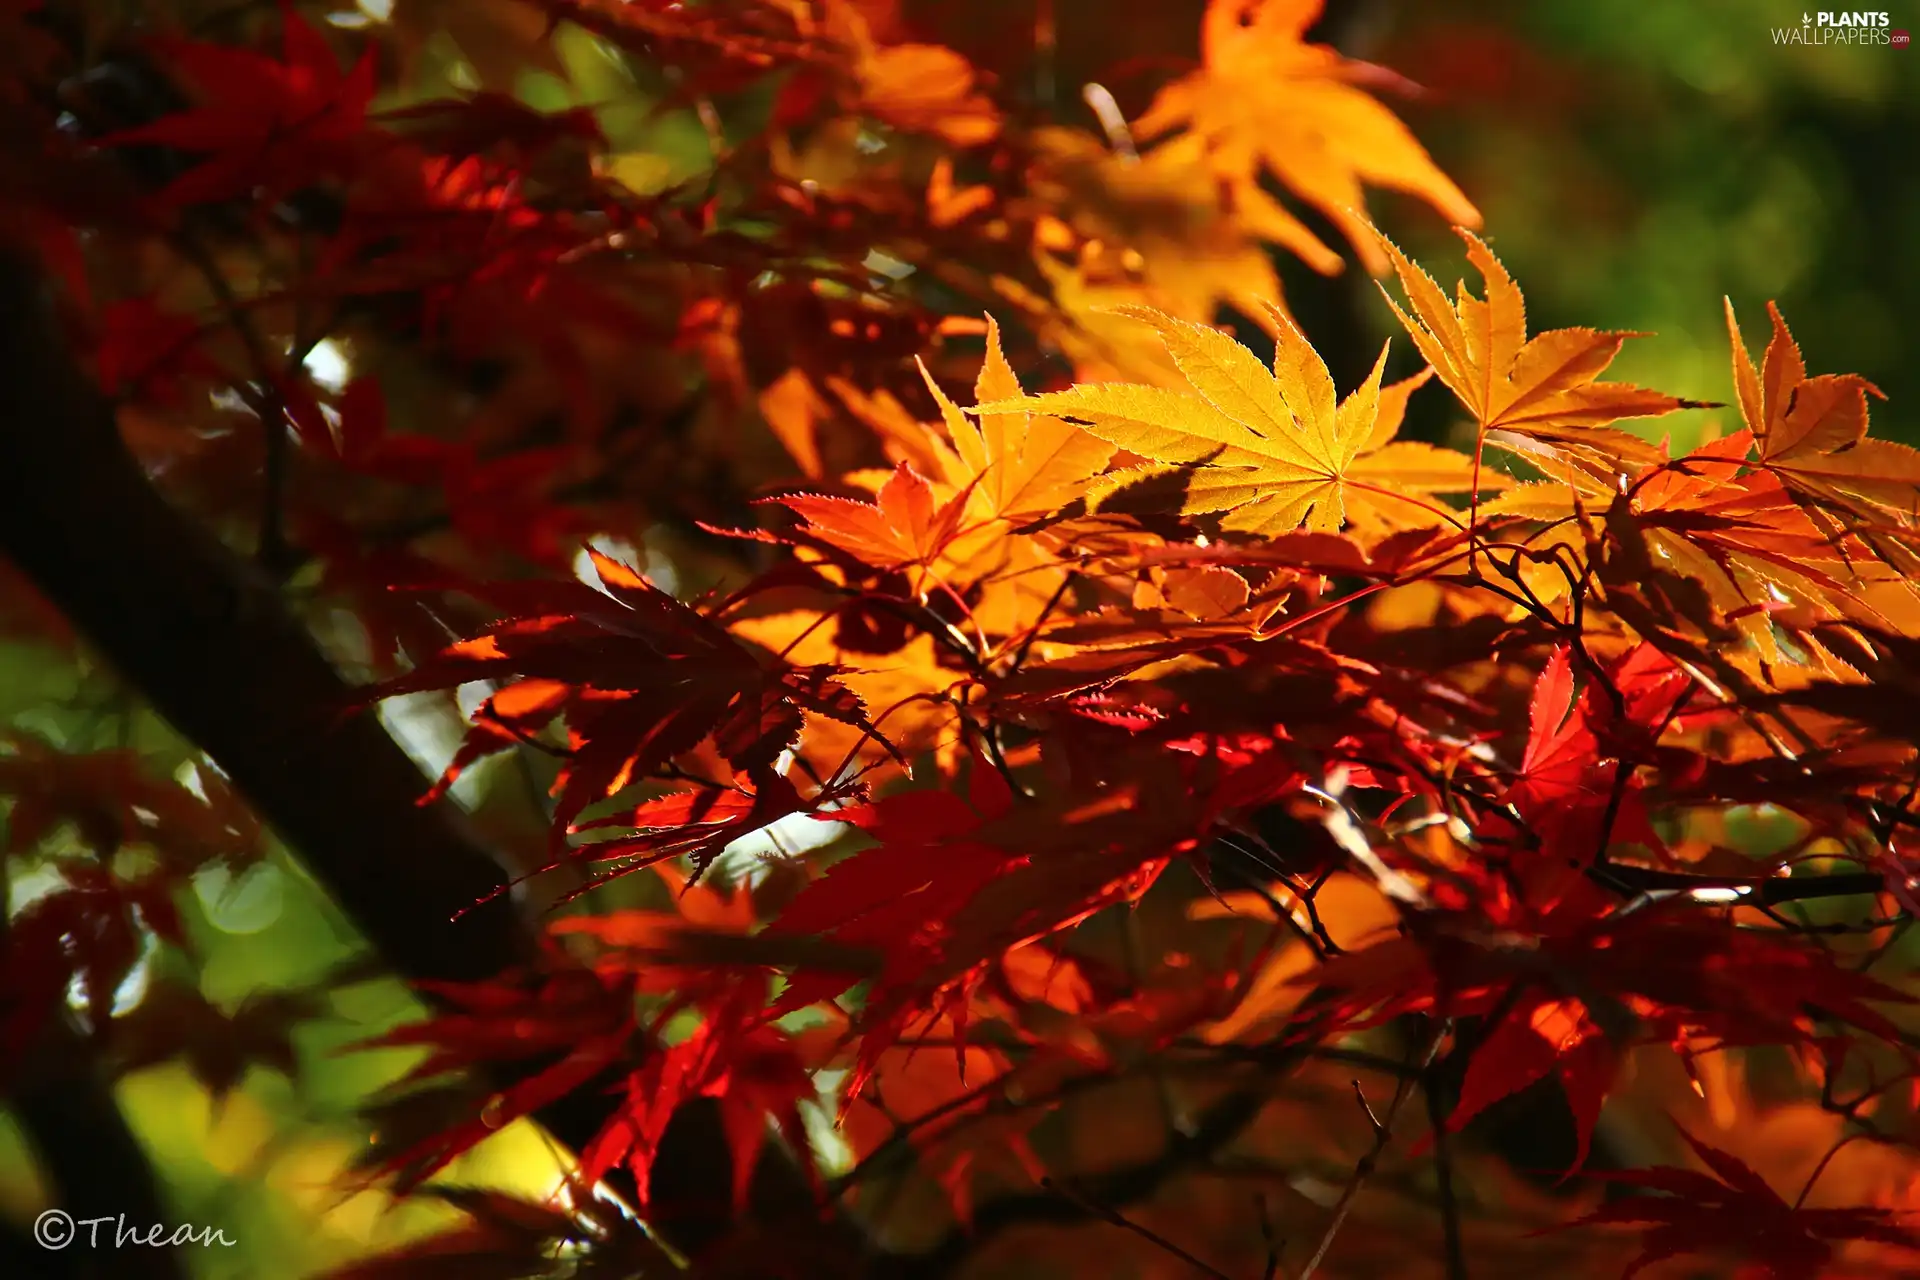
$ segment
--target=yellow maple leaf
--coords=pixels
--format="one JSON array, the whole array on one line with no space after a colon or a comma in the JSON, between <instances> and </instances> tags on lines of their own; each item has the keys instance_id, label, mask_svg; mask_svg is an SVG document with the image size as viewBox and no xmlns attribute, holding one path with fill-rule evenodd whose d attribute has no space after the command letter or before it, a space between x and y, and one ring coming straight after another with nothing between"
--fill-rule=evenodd
<instances>
[{"instance_id":1,"label":"yellow maple leaf","mask_svg":"<svg viewBox=\"0 0 1920 1280\"><path fill-rule=\"evenodd\" d=\"M1117 383L1082 384L1061 392L981 404L973 412L991 414L1023 410L1072 418L1103 439L1161 465L1126 469L1106 478L1101 491L1175 489L1166 499L1184 514L1224 512L1223 527L1270 537L1295 530L1336 531L1346 520L1399 527L1453 519L1419 495L1467 487L1468 459L1433 447L1389 442L1414 381L1382 391L1385 346L1367 381L1340 403L1325 363L1284 313L1269 309L1278 338L1271 372L1251 351L1218 331L1138 306L1120 312L1155 328L1190 390ZM1382 399L1390 405L1387 431L1380 431Z\"/></svg>"},{"instance_id":2,"label":"yellow maple leaf","mask_svg":"<svg viewBox=\"0 0 1920 1280\"><path fill-rule=\"evenodd\" d=\"M1403 500L1471 492L1474 482L1472 457L1458 451L1424 442L1396 439L1411 394L1433 377L1431 368L1380 389L1375 428L1347 471L1367 500L1348 503L1348 520L1363 532L1382 533L1401 528L1434 525L1436 508ZM1507 476L1489 473L1480 477L1479 489L1506 488L1511 482Z\"/></svg>"},{"instance_id":3,"label":"yellow maple leaf","mask_svg":"<svg viewBox=\"0 0 1920 1280\"><path fill-rule=\"evenodd\" d=\"M932 439L942 479L956 490L971 489L969 515L976 521L1049 515L1081 495L1089 478L1103 470L1115 450L1112 445L1058 418L1025 412L983 413L972 419L944 394L921 363L920 370L941 411L949 440ZM987 317L987 352L975 385L975 398L979 403L1017 401L1025 394L1004 353L997 322Z\"/></svg>"},{"instance_id":4,"label":"yellow maple leaf","mask_svg":"<svg viewBox=\"0 0 1920 1280\"><path fill-rule=\"evenodd\" d=\"M1133 327L1115 321L1110 308L1125 304L1144 304L1185 319L1208 323L1224 302L1264 326L1263 300L1280 297L1280 281L1262 240L1276 241L1307 258L1311 245L1287 243L1245 200L1246 191L1219 183L1197 138L1182 138L1139 157L1116 153L1091 135L1076 129L1051 127L1036 130L1031 142L1036 158L1026 177L1028 195L1052 221L1033 245L1038 269L1048 282L1054 304L1070 322L1045 338L1074 361L1083 378L1120 377L1153 381L1170 374L1156 352L1146 352L1133 341ZM1255 185L1266 206L1279 207Z\"/></svg>"},{"instance_id":5,"label":"yellow maple leaf","mask_svg":"<svg viewBox=\"0 0 1920 1280\"><path fill-rule=\"evenodd\" d=\"M1202 69L1164 87L1134 128L1138 137L1150 141L1182 126L1203 140L1214 171L1235 190L1236 204L1258 220L1257 233L1292 250L1317 269L1329 274L1339 269L1339 257L1258 187L1262 168L1340 227L1370 272L1383 272L1387 264L1363 212L1365 185L1399 189L1423 199L1454 223L1479 226L1480 214L1395 115L1356 83L1380 70L1346 59L1330 47L1302 40L1322 12L1322 0L1211 0L1202 23Z\"/></svg>"},{"instance_id":6,"label":"yellow maple leaf","mask_svg":"<svg viewBox=\"0 0 1920 1280\"><path fill-rule=\"evenodd\" d=\"M1035 540L1008 527L1051 515L1084 495L1090 479L1103 471L1114 451L1113 445L1057 418L1023 412L968 416L946 396L921 365L921 371L941 413L947 436L927 427L926 442L942 492L966 493L966 522L935 568L946 580L988 584L973 611L973 622L990 635L1019 636L1038 620L1068 575ZM982 402L1022 397L1023 390L1004 353L998 324L987 316L985 357L975 385L975 400Z\"/></svg>"}]
</instances>

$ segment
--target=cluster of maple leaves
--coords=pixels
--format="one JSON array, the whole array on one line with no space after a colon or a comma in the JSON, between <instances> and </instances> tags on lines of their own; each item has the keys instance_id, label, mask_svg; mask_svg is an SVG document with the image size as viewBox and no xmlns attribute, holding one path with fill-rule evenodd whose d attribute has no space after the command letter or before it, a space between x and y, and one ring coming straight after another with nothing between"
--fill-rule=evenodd
<instances>
[{"instance_id":1,"label":"cluster of maple leaves","mask_svg":"<svg viewBox=\"0 0 1920 1280\"><path fill-rule=\"evenodd\" d=\"M1573 1118L1565 1164L1585 1165L1605 1115L1653 1059L1677 1060L1703 1097L1730 1061L1779 1054L1778 1104L1826 1107L1836 1151L1857 1137L1903 1153L1920 1091L1898 947L1920 883L1903 852L1917 773L1920 453L1866 433L1876 391L1855 375L1809 374L1783 318L1756 365L1728 306L1737 427L1678 454L1619 423L1720 407L1602 379L1629 334L1528 329L1521 289L1471 228L1473 207L1370 90L1391 82L1310 40L1313 0L1212 0L1200 63L1107 133L1034 122L1010 87L950 48L913 39L897 7L872 0L727 0L724 4L488 2L480 87L458 98L380 106L392 51L419 56L399 12L391 42L269 13L255 36L168 32L31 3L0 6L8 100L44 106L50 85L65 122L7 139L0 177L22 176L10 224L60 272L123 433L156 480L291 585L289 593L346 606L370 700L465 686L485 691L429 800L492 756L552 762L546 844L528 874L569 877L553 970L434 992L452 1010L382 1038L429 1050L417 1078L504 1061L549 1063L386 1167L416 1186L507 1121L613 1079L616 1098L578 1178L585 1186L621 1169L644 1216L665 1173L655 1165L675 1114L704 1099L718 1106L744 1206L758 1165L787 1160L809 1177L823 1213L851 1213L878 1239L940 1249L1064 1173L1085 1187L1147 1199L1177 1173L1190 1184L1161 1207L1222 1258L1317 1265L1389 1142L1402 1100L1428 1095L1427 1133L1403 1195L1449 1251L1522 1267L1566 1245L1496 1228L1633 1222L1645 1228L1636 1265L1729 1250L1776 1275L1912 1265L1899 1191L1841 1208L1790 1203L1766 1177L1695 1133L1681 1132L1710 1174L1646 1167L1582 1180L1579 1207L1528 1191L1476 1125L1550 1078ZM95 1025L124 1027L132 1066L205 1042L208 1018L257 1043L253 1057L287 1070L298 1000L108 1016L147 931L180 945L167 897L207 862L255 857L261 837L210 771L193 791L143 778L124 755L63 757L24 736L0 754L10 854L59 825L80 831L89 855L12 922L0 1043L20 1043L78 981ZM610 161L614 149L591 107L541 114L489 72L506 14L537 15L528 57L564 25L634 64L669 70L658 108L699 120L712 153L700 178L652 188ZM1277 187L1328 220L1368 270L1423 367L1386 381L1393 344L1345 397L1281 301L1268 245L1331 274L1342 259L1274 195ZM1363 184L1421 196L1460 231L1479 277L1451 294L1372 227ZM583 540L674 522L721 584L712 591L663 590L638 555ZM1353 1124L1370 1127L1371 1157L1347 1150L1327 1119L1303 1152L1275 1135L1326 1110L1328 1083L1360 1071L1399 1081L1386 1119L1331 1085ZM1450 394L1464 418L1461 449L1399 437L1411 397ZM1240 1160L1285 1203L1257 1218L1205 1180ZM1134 1154L1106 1153L1083 1132L1116 1109L1150 1116ZM1794 833L1757 856L1732 832L1741 814L1770 813ZM1265 334L1272 359L1214 327L1223 306ZM612 883L639 871L667 890L643 908ZM1189 1265L1103 1225L1104 1247ZM916 1236L896 1201L941 1189ZM157 870L115 873L118 849L147 845ZM760 93L759 125L744 138L728 114ZM315 351L343 352L348 377L316 374ZM1595 1204L1600 1180L1656 1193ZM229 1088L245 1060L206 1067Z\"/></svg>"}]
</instances>

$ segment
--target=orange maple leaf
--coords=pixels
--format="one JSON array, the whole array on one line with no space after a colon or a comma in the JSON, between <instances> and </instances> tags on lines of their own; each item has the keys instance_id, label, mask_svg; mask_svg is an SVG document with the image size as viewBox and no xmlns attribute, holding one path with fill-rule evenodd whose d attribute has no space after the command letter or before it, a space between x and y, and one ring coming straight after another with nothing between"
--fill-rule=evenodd
<instances>
[{"instance_id":1,"label":"orange maple leaf","mask_svg":"<svg viewBox=\"0 0 1920 1280\"><path fill-rule=\"evenodd\" d=\"M810 531L824 541L879 569L930 566L958 533L966 511L968 490L937 504L935 490L926 477L903 460L879 490L873 504L825 495L792 495L771 499L805 518Z\"/></svg>"},{"instance_id":2,"label":"orange maple leaf","mask_svg":"<svg viewBox=\"0 0 1920 1280\"><path fill-rule=\"evenodd\" d=\"M1474 298L1461 283L1457 302L1450 300L1434 280L1389 242L1381 238L1412 309L1411 316L1387 295L1389 305L1440 379L1476 419L1480 439L1546 462L1573 462L1603 476L1636 471L1659 460L1656 447L1632 434L1604 425L1621 419L1662 415L1681 408L1713 407L1629 385L1597 381L1628 338L1645 335L1572 328L1546 331L1527 338L1524 295L1484 242L1465 229L1457 229L1467 244L1467 259L1485 277L1486 298Z\"/></svg>"},{"instance_id":3,"label":"orange maple leaf","mask_svg":"<svg viewBox=\"0 0 1920 1280\"><path fill-rule=\"evenodd\" d=\"M1322 0L1211 0L1202 23L1203 68L1165 87L1134 127L1139 138L1152 140L1183 126L1202 142L1214 171L1231 186L1236 208L1258 234L1289 249L1326 275L1340 270L1340 258L1262 189L1258 180L1262 167L1341 228L1370 272L1380 274L1388 266L1364 215L1364 185L1385 186L1420 197L1453 222L1478 227L1481 215L1395 115L1358 85L1365 80L1386 78L1381 69L1345 58L1329 46L1305 43L1302 36L1320 18Z\"/></svg>"},{"instance_id":4,"label":"orange maple leaf","mask_svg":"<svg viewBox=\"0 0 1920 1280\"><path fill-rule=\"evenodd\" d=\"M1870 517L1877 508L1913 513L1916 483L1920 483L1920 451L1892 441L1868 439L1868 396L1885 397L1871 382L1855 374L1806 376L1804 360L1776 305L1768 304L1774 330L1758 373L1742 339L1730 300L1725 308L1733 350L1734 380L1742 416L1753 435L1760 463L1800 497Z\"/></svg>"}]
</instances>

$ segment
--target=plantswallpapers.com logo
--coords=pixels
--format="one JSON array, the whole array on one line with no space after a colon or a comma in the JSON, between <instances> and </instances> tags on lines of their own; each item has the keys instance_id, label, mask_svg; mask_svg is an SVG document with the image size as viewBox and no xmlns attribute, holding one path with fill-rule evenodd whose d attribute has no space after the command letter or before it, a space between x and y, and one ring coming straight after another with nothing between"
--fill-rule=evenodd
<instances>
[{"instance_id":1,"label":"plantswallpapers.com logo","mask_svg":"<svg viewBox=\"0 0 1920 1280\"><path fill-rule=\"evenodd\" d=\"M1842 11L1838 12L1820 11L1803 14L1800 26L1772 28L1774 44L1829 45L1879 45L1905 48L1909 42L1906 31L1890 31L1890 15L1885 12Z\"/></svg>"}]
</instances>

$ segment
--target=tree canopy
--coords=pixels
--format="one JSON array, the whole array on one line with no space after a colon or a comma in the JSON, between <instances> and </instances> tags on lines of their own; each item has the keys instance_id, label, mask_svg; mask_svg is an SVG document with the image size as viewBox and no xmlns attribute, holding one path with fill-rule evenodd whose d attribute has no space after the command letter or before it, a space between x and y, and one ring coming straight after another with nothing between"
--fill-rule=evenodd
<instances>
[{"instance_id":1,"label":"tree canopy","mask_svg":"<svg viewBox=\"0 0 1920 1280\"><path fill-rule=\"evenodd\" d=\"M1881 430L1882 388L1802 352L1779 301L1721 284L1677 306L1715 318L1660 364L1656 335L1560 323L1579 245L1514 257L1467 167L1437 162L1409 123L1459 126L1397 70L1358 54L1371 6L1283 0L945 7L894 0L362 0L361 5L0 0L0 786L8 908L0 937L0 1063L19 1177L0 1187L8 1275L395 1277L1617 1275L1904 1276L1920 1258L1914 827L1920 820L1920 453ZM1439 19L1454 94L1528 64L1517 36ZM226 1231L234 1244L103 1242L113 1221ZM1639 370L1692 370L1710 348L1716 372L1656 390ZM1801 55L1897 59L1893 45Z\"/></svg>"}]
</instances>

